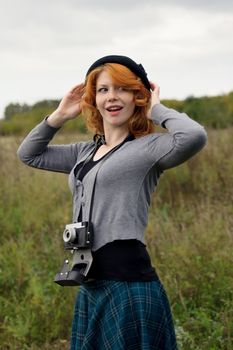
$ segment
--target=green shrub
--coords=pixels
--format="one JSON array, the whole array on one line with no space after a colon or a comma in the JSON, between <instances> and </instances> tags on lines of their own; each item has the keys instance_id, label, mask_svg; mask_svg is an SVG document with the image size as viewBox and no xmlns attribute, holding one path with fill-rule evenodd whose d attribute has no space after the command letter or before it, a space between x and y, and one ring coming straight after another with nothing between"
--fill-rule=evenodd
<instances>
[{"instance_id":1,"label":"green shrub","mask_svg":"<svg viewBox=\"0 0 233 350\"><path fill-rule=\"evenodd\" d=\"M206 126L218 129L225 128L233 125L233 91L228 94L210 97L209 96L199 97L194 97L192 96L188 97L184 100L162 100L163 104L168 107L173 108L181 112L186 112L190 117ZM43 100L45 101L40 101L31 106L24 104L21 105L17 103L15 104L12 103L5 107L5 120L0 120L0 135L25 135L38 123L46 116L50 114L57 106L59 102L58 100ZM64 132L71 133L76 132L83 133L87 133L84 118L80 117L66 124L63 128Z\"/></svg>"}]
</instances>

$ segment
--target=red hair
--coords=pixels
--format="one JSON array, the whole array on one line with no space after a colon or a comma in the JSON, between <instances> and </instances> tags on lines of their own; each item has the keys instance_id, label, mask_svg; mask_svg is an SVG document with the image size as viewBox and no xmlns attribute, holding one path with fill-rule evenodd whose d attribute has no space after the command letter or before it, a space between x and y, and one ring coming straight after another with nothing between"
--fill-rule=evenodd
<instances>
[{"instance_id":1,"label":"red hair","mask_svg":"<svg viewBox=\"0 0 233 350\"><path fill-rule=\"evenodd\" d=\"M110 75L114 83L114 84L125 87L133 91L135 98L135 105L136 105L134 113L128 121L129 132L136 137L143 136L154 132L154 126L153 121L147 118L148 109L150 108L150 99L151 95L149 91L135 74L126 67L120 64L112 63L108 63L96 68L90 72L86 79L84 90L82 113L86 119L87 128L95 133L102 134L104 133L102 116L97 109L95 100L96 96L96 84L99 74L104 70Z\"/></svg>"}]
</instances>

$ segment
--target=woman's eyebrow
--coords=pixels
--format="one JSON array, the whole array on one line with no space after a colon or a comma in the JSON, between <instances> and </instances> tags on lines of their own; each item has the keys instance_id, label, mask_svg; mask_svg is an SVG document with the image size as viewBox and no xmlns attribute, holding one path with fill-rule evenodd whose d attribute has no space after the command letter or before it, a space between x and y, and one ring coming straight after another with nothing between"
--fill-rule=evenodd
<instances>
[{"instance_id":1,"label":"woman's eyebrow","mask_svg":"<svg viewBox=\"0 0 233 350\"><path fill-rule=\"evenodd\" d=\"M100 86L105 87L109 85L109 84L100 83L98 84L97 82L97 86Z\"/></svg>"}]
</instances>

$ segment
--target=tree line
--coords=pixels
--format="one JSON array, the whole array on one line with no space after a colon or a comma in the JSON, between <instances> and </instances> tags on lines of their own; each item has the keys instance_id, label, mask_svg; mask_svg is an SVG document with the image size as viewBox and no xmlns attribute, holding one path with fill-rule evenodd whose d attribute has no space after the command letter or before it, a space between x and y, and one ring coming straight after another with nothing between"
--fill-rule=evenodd
<instances>
[{"instance_id":1,"label":"tree line","mask_svg":"<svg viewBox=\"0 0 233 350\"><path fill-rule=\"evenodd\" d=\"M229 93L217 96L208 96L198 97L190 96L183 100L170 99L160 101L166 106L188 114L192 118L207 127L211 127L217 129L221 129L233 125L233 91ZM15 103L11 103L6 106L4 113L4 119L0 121L0 135L24 135L36 125L44 117L50 114L59 104L59 100L42 100L32 105ZM71 132L77 130L82 133L87 132L83 118L77 118L79 119L66 124L64 128L67 132Z\"/></svg>"}]
</instances>

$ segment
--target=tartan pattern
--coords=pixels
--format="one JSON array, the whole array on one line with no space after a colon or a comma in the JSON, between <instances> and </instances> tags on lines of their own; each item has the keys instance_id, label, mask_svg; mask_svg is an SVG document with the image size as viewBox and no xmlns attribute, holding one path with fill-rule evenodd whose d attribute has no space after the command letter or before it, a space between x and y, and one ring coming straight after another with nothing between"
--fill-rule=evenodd
<instances>
[{"instance_id":1,"label":"tartan pattern","mask_svg":"<svg viewBox=\"0 0 233 350\"><path fill-rule=\"evenodd\" d=\"M163 287L159 280L147 282L123 282L102 280L98 281L89 282L80 287L76 302L72 329L71 350L173 350L177 350L175 334L169 303Z\"/></svg>"}]
</instances>

